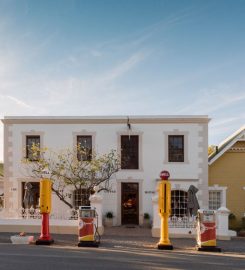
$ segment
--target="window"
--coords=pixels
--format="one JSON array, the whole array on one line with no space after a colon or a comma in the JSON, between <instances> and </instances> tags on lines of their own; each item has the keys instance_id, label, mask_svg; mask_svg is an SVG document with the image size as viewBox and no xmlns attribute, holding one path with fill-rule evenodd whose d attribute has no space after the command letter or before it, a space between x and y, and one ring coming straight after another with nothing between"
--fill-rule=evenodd
<instances>
[{"instance_id":1,"label":"window","mask_svg":"<svg viewBox=\"0 0 245 270\"><path fill-rule=\"evenodd\" d=\"M85 135L81 136L77 136L77 157L79 161L83 160L84 161L91 161L92 157L92 136L90 135Z\"/></svg>"},{"instance_id":2,"label":"window","mask_svg":"<svg viewBox=\"0 0 245 270\"><path fill-rule=\"evenodd\" d=\"M26 136L26 158L31 161L37 161L40 157L40 151L38 150L40 147L40 136L39 136L30 135Z\"/></svg>"},{"instance_id":3,"label":"window","mask_svg":"<svg viewBox=\"0 0 245 270\"><path fill-rule=\"evenodd\" d=\"M22 182L22 207L25 208L31 208L29 207L38 208L39 206L40 186L40 183L38 182Z\"/></svg>"},{"instance_id":4,"label":"window","mask_svg":"<svg viewBox=\"0 0 245 270\"><path fill-rule=\"evenodd\" d=\"M181 217L186 216L187 216L187 209L188 193L184 191L180 190L175 190L171 191L171 216Z\"/></svg>"},{"instance_id":5,"label":"window","mask_svg":"<svg viewBox=\"0 0 245 270\"><path fill-rule=\"evenodd\" d=\"M121 168L124 169L139 169L139 136L137 135L132 135L130 136L126 135L122 135L121 138Z\"/></svg>"},{"instance_id":6,"label":"window","mask_svg":"<svg viewBox=\"0 0 245 270\"><path fill-rule=\"evenodd\" d=\"M90 205L90 201L89 200L90 194L88 194L87 189L82 189L78 190L75 190L74 193L74 206L77 210L79 206Z\"/></svg>"},{"instance_id":7,"label":"window","mask_svg":"<svg viewBox=\"0 0 245 270\"><path fill-rule=\"evenodd\" d=\"M209 191L209 209L212 210L216 210L220 208L222 203L221 198L221 191Z\"/></svg>"},{"instance_id":8,"label":"window","mask_svg":"<svg viewBox=\"0 0 245 270\"><path fill-rule=\"evenodd\" d=\"M168 161L171 162L184 162L184 136L182 135L169 135L168 138Z\"/></svg>"}]
</instances>

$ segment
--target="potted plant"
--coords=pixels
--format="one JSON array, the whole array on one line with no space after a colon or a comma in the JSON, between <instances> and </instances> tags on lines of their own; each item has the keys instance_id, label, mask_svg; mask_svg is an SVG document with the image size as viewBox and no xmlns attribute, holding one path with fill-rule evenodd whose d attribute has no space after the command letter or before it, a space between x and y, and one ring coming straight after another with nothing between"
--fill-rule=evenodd
<instances>
[{"instance_id":1,"label":"potted plant","mask_svg":"<svg viewBox=\"0 0 245 270\"><path fill-rule=\"evenodd\" d=\"M105 226L108 227L112 227L113 225L113 216L114 218L113 212L110 211L106 213L105 218Z\"/></svg>"},{"instance_id":2,"label":"potted plant","mask_svg":"<svg viewBox=\"0 0 245 270\"><path fill-rule=\"evenodd\" d=\"M150 215L148 213L144 213L143 226L143 227L148 228L152 227L151 226L150 219Z\"/></svg>"}]
</instances>

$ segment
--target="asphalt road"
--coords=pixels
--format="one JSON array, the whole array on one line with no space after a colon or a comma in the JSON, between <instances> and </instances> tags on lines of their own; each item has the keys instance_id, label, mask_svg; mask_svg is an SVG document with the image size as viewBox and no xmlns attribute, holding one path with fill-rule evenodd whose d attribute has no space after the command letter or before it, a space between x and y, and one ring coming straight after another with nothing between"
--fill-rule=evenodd
<instances>
[{"instance_id":1,"label":"asphalt road","mask_svg":"<svg viewBox=\"0 0 245 270\"><path fill-rule=\"evenodd\" d=\"M98 269L107 270L111 269L116 270L126 269L141 270L150 269L154 270L171 269L196 269L200 270L204 269L213 270L211 269L220 270L245 269L245 254L223 253L202 253L191 250L182 250L178 249L171 251L164 251L151 248L123 246L103 246L103 244L98 248L79 248L74 245L62 245L56 244L52 246L18 245L13 245L9 243L0 243L0 269L9 270L15 269L22 270L38 270L55 269L59 270L80 269Z\"/></svg>"}]
</instances>

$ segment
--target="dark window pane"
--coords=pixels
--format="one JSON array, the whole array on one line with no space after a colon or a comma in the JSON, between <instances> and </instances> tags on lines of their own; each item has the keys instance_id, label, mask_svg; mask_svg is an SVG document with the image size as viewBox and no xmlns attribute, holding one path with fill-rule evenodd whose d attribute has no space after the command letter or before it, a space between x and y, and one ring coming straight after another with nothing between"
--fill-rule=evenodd
<instances>
[{"instance_id":1,"label":"dark window pane","mask_svg":"<svg viewBox=\"0 0 245 270\"><path fill-rule=\"evenodd\" d=\"M81 189L79 190L75 190L74 193L74 205L75 209L78 209L80 205L81 206L88 206L90 205L90 201L89 200L90 194L89 194L87 189Z\"/></svg>"},{"instance_id":2,"label":"dark window pane","mask_svg":"<svg viewBox=\"0 0 245 270\"><path fill-rule=\"evenodd\" d=\"M125 135L121 136L121 168L124 169L138 169L139 167L139 137L136 135L128 136L126 135L124 136Z\"/></svg>"},{"instance_id":3,"label":"dark window pane","mask_svg":"<svg viewBox=\"0 0 245 270\"><path fill-rule=\"evenodd\" d=\"M171 193L171 216L182 217L186 216L187 214L187 204L188 196L187 192L180 190L172 190Z\"/></svg>"},{"instance_id":4,"label":"dark window pane","mask_svg":"<svg viewBox=\"0 0 245 270\"><path fill-rule=\"evenodd\" d=\"M77 157L80 162L82 160L87 161L91 161L92 157L92 136L88 135L84 136L77 136Z\"/></svg>"},{"instance_id":5,"label":"dark window pane","mask_svg":"<svg viewBox=\"0 0 245 270\"><path fill-rule=\"evenodd\" d=\"M40 151L35 148L40 148L40 136L26 136L26 158L30 160L31 161L37 161L40 157Z\"/></svg>"},{"instance_id":6,"label":"dark window pane","mask_svg":"<svg viewBox=\"0 0 245 270\"><path fill-rule=\"evenodd\" d=\"M168 138L168 154L169 162L184 162L184 136L182 135L169 135Z\"/></svg>"}]
</instances>

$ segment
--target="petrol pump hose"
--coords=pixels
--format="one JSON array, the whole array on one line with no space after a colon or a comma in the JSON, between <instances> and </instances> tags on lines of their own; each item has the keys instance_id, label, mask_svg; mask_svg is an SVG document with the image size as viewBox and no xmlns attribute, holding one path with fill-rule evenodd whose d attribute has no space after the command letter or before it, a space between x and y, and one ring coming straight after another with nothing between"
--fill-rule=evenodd
<instances>
[{"instance_id":1,"label":"petrol pump hose","mask_svg":"<svg viewBox=\"0 0 245 270\"><path fill-rule=\"evenodd\" d=\"M98 227L98 215L96 211L95 210L96 218L96 225L94 222L95 234L94 232L95 242L99 244L100 244L101 235L99 234Z\"/></svg>"}]
</instances>

